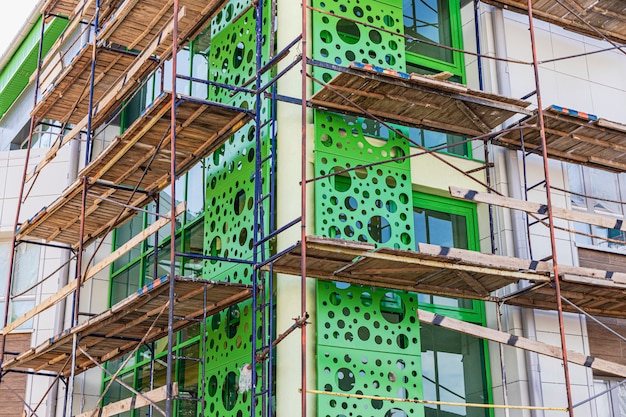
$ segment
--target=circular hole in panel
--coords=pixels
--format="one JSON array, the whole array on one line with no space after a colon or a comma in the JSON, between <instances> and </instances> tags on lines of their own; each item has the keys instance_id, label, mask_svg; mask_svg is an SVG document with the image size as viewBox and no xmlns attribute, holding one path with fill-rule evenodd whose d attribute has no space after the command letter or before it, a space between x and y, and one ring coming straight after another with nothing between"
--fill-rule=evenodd
<instances>
[{"instance_id":1,"label":"circular hole in panel","mask_svg":"<svg viewBox=\"0 0 626 417\"><path fill-rule=\"evenodd\" d=\"M404 193L401 193L398 197L400 202L403 204L407 204L409 200L408 195Z\"/></svg>"},{"instance_id":2,"label":"circular hole in panel","mask_svg":"<svg viewBox=\"0 0 626 417\"><path fill-rule=\"evenodd\" d=\"M326 147L331 147L333 143L332 137L329 135L325 133L326 134L322 134L320 138L322 145L324 145Z\"/></svg>"},{"instance_id":3,"label":"circular hole in panel","mask_svg":"<svg viewBox=\"0 0 626 417\"><path fill-rule=\"evenodd\" d=\"M403 301L401 297L397 294L393 292L388 292L380 299L380 307L381 315L390 323L397 323L401 322L404 318L405 312L405 306Z\"/></svg>"},{"instance_id":4,"label":"circular hole in panel","mask_svg":"<svg viewBox=\"0 0 626 417\"><path fill-rule=\"evenodd\" d=\"M244 189L240 189L236 194L234 200L234 210L236 215L240 215L244 210L246 203L246 197Z\"/></svg>"},{"instance_id":5,"label":"circular hole in panel","mask_svg":"<svg viewBox=\"0 0 626 417\"><path fill-rule=\"evenodd\" d=\"M354 230L352 226L346 226L344 229L344 233L346 237L353 237L354 235Z\"/></svg>"},{"instance_id":6,"label":"circular hole in panel","mask_svg":"<svg viewBox=\"0 0 626 417\"><path fill-rule=\"evenodd\" d=\"M356 199L354 197L350 196L348 198L347 196L344 202L346 208L351 211L356 211L356 210L358 207L358 203Z\"/></svg>"},{"instance_id":7,"label":"circular hole in panel","mask_svg":"<svg viewBox=\"0 0 626 417\"><path fill-rule=\"evenodd\" d=\"M395 21L393 17L389 15L385 15L383 18L383 22L386 27L389 28L394 26L395 25Z\"/></svg>"},{"instance_id":8,"label":"circular hole in panel","mask_svg":"<svg viewBox=\"0 0 626 417\"><path fill-rule=\"evenodd\" d=\"M403 244L407 245L411 243L411 237L408 233L404 232L400 235L400 239Z\"/></svg>"},{"instance_id":9,"label":"circular hole in panel","mask_svg":"<svg viewBox=\"0 0 626 417\"><path fill-rule=\"evenodd\" d=\"M336 25L336 31L340 39L344 42L352 45L358 43L360 38L360 31L358 26L353 22L344 19L340 19Z\"/></svg>"},{"instance_id":10,"label":"circular hole in panel","mask_svg":"<svg viewBox=\"0 0 626 417\"><path fill-rule=\"evenodd\" d=\"M385 181L386 185L390 188L395 188L397 185L396 179L390 175L386 177Z\"/></svg>"},{"instance_id":11,"label":"circular hole in panel","mask_svg":"<svg viewBox=\"0 0 626 417\"><path fill-rule=\"evenodd\" d=\"M356 56L353 51L349 50L348 49L345 53L345 56L348 61L354 61L356 60Z\"/></svg>"},{"instance_id":12,"label":"circular hole in panel","mask_svg":"<svg viewBox=\"0 0 626 417\"><path fill-rule=\"evenodd\" d=\"M381 400L376 400L372 399L371 402L371 406L375 409L379 410L382 409L383 405L383 401Z\"/></svg>"},{"instance_id":13,"label":"circular hole in panel","mask_svg":"<svg viewBox=\"0 0 626 417\"><path fill-rule=\"evenodd\" d=\"M221 239L219 236L215 236L212 240L210 244L210 248L209 255L219 257L221 253L222 248L222 244ZM218 260L212 259L210 261L211 264L216 264Z\"/></svg>"},{"instance_id":14,"label":"circular hole in panel","mask_svg":"<svg viewBox=\"0 0 626 417\"><path fill-rule=\"evenodd\" d=\"M401 359L400 359L396 361L396 365L397 369L402 370L406 368L406 363Z\"/></svg>"},{"instance_id":15,"label":"circular hole in panel","mask_svg":"<svg viewBox=\"0 0 626 417\"><path fill-rule=\"evenodd\" d=\"M360 339L364 341L365 341L369 340L370 336L370 332L368 328L364 326L359 327L359 328L357 333Z\"/></svg>"},{"instance_id":16,"label":"circular hole in panel","mask_svg":"<svg viewBox=\"0 0 626 417\"><path fill-rule=\"evenodd\" d=\"M329 229L329 237L334 238L339 238L341 237L341 233L340 229L336 226L330 226Z\"/></svg>"},{"instance_id":17,"label":"circular hole in panel","mask_svg":"<svg viewBox=\"0 0 626 417\"><path fill-rule=\"evenodd\" d=\"M353 12L355 16L360 18L364 16L364 13L362 8L357 6L353 8Z\"/></svg>"},{"instance_id":18,"label":"circular hole in panel","mask_svg":"<svg viewBox=\"0 0 626 417\"><path fill-rule=\"evenodd\" d=\"M406 335L402 334L399 334L396 339L397 344L401 349L405 349L408 347L409 343L409 339Z\"/></svg>"},{"instance_id":19,"label":"circular hole in panel","mask_svg":"<svg viewBox=\"0 0 626 417\"><path fill-rule=\"evenodd\" d=\"M336 306L340 304L341 300L341 296L340 294L336 292L332 292L329 297L329 300L331 304Z\"/></svg>"},{"instance_id":20,"label":"circular hole in panel","mask_svg":"<svg viewBox=\"0 0 626 417\"><path fill-rule=\"evenodd\" d=\"M393 213L395 213L397 210L397 206L396 202L392 200L388 200L385 204L385 206L388 212Z\"/></svg>"},{"instance_id":21,"label":"circular hole in panel","mask_svg":"<svg viewBox=\"0 0 626 417\"><path fill-rule=\"evenodd\" d=\"M387 220L383 217L377 215L371 217L368 222L367 229L370 236L373 240L379 243L384 243L388 241L391 237L391 226Z\"/></svg>"},{"instance_id":22,"label":"circular hole in panel","mask_svg":"<svg viewBox=\"0 0 626 417\"><path fill-rule=\"evenodd\" d=\"M373 29L369 31L369 39L375 44L380 44L382 40L382 36L379 31Z\"/></svg>"},{"instance_id":23,"label":"circular hole in panel","mask_svg":"<svg viewBox=\"0 0 626 417\"><path fill-rule=\"evenodd\" d=\"M237 375L231 371L226 376L223 383L222 390L222 399L223 405L226 410L232 410L235 406L237 399L238 394L237 389Z\"/></svg>"},{"instance_id":24,"label":"circular hole in panel","mask_svg":"<svg viewBox=\"0 0 626 417\"><path fill-rule=\"evenodd\" d=\"M388 54L386 55L385 56L385 63L390 66L392 66L396 64L396 59L393 55L389 54Z\"/></svg>"},{"instance_id":25,"label":"circular hole in panel","mask_svg":"<svg viewBox=\"0 0 626 417\"><path fill-rule=\"evenodd\" d=\"M353 389L355 384L355 377L353 373L347 368L340 368L336 374L336 381L338 388L344 391L349 391Z\"/></svg>"},{"instance_id":26,"label":"circular hole in panel","mask_svg":"<svg viewBox=\"0 0 626 417\"><path fill-rule=\"evenodd\" d=\"M216 394L217 390L217 385L218 385L217 381L217 377L216 375L212 375L209 380L208 383L208 392L209 396L213 396Z\"/></svg>"},{"instance_id":27,"label":"circular hole in panel","mask_svg":"<svg viewBox=\"0 0 626 417\"><path fill-rule=\"evenodd\" d=\"M239 245L243 247L244 247L247 241L247 230L246 228L242 228L239 235Z\"/></svg>"},{"instance_id":28,"label":"circular hole in panel","mask_svg":"<svg viewBox=\"0 0 626 417\"><path fill-rule=\"evenodd\" d=\"M330 32L327 30L322 30L319 35L321 40L325 43L331 43L333 38L331 32Z\"/></svg>"}]
</instances>

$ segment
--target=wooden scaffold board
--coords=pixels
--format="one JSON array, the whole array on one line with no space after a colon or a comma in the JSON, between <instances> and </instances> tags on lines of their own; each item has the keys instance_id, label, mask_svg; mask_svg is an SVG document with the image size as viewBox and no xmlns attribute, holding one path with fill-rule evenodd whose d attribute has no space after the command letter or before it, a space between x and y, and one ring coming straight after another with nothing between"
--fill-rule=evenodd
<instances>
[{"instance_id":1,"label":"wooden scaffold board","mask_svg":"<svg viewBox=\"0 0 626 417\"><path fill-rule=\"evenodd\" d=\"M173 0L125 0L111 17L109 21L105 23L98 37L99 41L106 41L121 45L134 50L143 50L151 39L158 34L165 24L173 18ZM179 0L179 8L186 8L186 16L179 21L178 29L179 33L178 39L181 44L190 38L221 10L228 2L228 0Z\"/></svg>"},{"instance_id":2,"label":"wooden scaffold board","mask_svg":"<svg viewBox=\"0 0 626 417\"><path fill-rule=\"evenodd\" d=\"M556 309L556 301L551 278L554 269L550 263L488 254L427 244L418 244L418 252L386 248L376 248L371 244L311 236L307 239L307 276L312 278L445 296L491 301L504 300L511 304L527 307L545 309ZM563 265L559 265L562 294L582 308L593 314L626 318L626 274ZM300 275L301 243L274 260L274 272ZM521 280L531 283L527 290L515 293L507 288L507 295L493 293ZM568 304L564 304L565 311L577 312Z\"/></svg>"},{"instance_id":3,"label":"wooden scaffold board","mask_svg":"<svg viewBox=\"0 0 626 417\"><path fill-rule=\"evenodd\" d=\"M597 116L558 106L552 105L544 110L544 123L546 135L547 151L549 157L567 162L579 164L607 170L621 172L626 171L626 125L597 117ZM519 132L512 132L494 139L494 143L516 150L522 149L522 139ZM539 147L541 143L540 132L537 128L523 129L524 148L527 152ZM533 116L520 122L521 125L532 127L537 126L537 112Z\"/></svg>"},{"instance_id":4,"label":"wooden scaffold board","mask_svg":"<svg viewBox=\"0 0 626 417\"><path fill-rule=\"evenodd\" d=\"M42 78L42 97L35 107L32 113L35 117L55 120L72 124L77 124L88 114L90 89L91 69L93 50L93 43L86 43L76 54L67 65L59 73L53 68L44 68L49 77ZM94 104L98 102L111 87L129 68L136 60L136 55L121 51L116 51L105 48L96 48L96 54L94 84ZM145 60L137 77L141 77L156 66L156 60ZM61 60L57 60L49 63L53 66L61 68Z\"/></svg>"},{"instance_id":5,"label":"wooden scaffold board","mask_svg":"<svg viewBox=\"0 0 626 417\"><path fill-rule=\"evenodd\" d=\"M95 0L47 0L44 4L41 10L42 14L47 15L65 16L71 18L78 16L85 20L91 20L95 14ZM122 0L100 0L100 19L106 19L112 11Z\"/></svg>"},{"instance_id":6,"label":"wooden scaffold board","mask_svg":"<svg viewBox=\"0 0 626 417\"><path fill-rule=\"evenodd\" d=\"M49 206L42 209L34 217L23 223L17 233L17 239L31 238L64 243L77 247L80 240L80 221L82 201L82 178L86 176L89 180L83 241L87 244L106 233L109 228L121 225L136 213L136 209L147 205L157 193L164 189L170 183L170 125L171 93L163 93L121 136L116 138L101 154L78 174L79 179ZM248 113L215 103L210 104L181 96L177 105L177 152L176 157L177 175L183 174L222 144L251 119ZM133 194L132 187L137 187L140 192ZM125 208L116 203L132 206ZM114 188L115 184L124 188ZM121 211L125 212L117 219Z\"/></svg>"},{"instance_id":7,"label":"wooden scaffold board","mask_svg":"<svg viewBox=\"0 0 626 417\"><path fill-rule=\"evenodd\" d=\"M79 346L100 363L117 358L133 350L140 342L149 343L165 337L168 333L169 289L169 280L167 276L154 281L105 311L67 330L36 347L4 361L2 368L3 372L15 369L53 372L68 376L71 371L71 365L66 361L72 354L74 334L77 336ZM248 285L176 277L175 282L174 313L175 319L172 331L178 331L194 324L205 315L210 316L251 297L253 289ZM76 351L75 370L77 375L97 365L82 353L80 349Z\"/></svg>"},{"instance_id":8,"label":"wooden scaffold board","mask_svg":"<svg viewBox=\"0 0 626 417\"><path fill-rule=\"evenodd\" d=\"M621 44L626 43L626 3L622 0L561 0L557 2L553 0L535 0L533 4L533 16L540 19L572 31L597 38L604 36L608 39ZM520 13L528 14L527 0L481 0L485 3L504 8Z\"/></svg>"},{"instance_id":9,"label":"wooden scaffold board","mask_svg":"<svg viewBox=\"0 0 626 417\"><path fill-rule=\"evenodd\" d=\"M530 102L505 97L470 89L463 85L417 74L407 74L359 63L352 63L348 71L339 73L311 98L312 105L318 108L368 117L370 114L388 122L411 126L465 136L478 136L488 133L515 114L531 114L526 108Z\"/></svg>"}]
</instances>

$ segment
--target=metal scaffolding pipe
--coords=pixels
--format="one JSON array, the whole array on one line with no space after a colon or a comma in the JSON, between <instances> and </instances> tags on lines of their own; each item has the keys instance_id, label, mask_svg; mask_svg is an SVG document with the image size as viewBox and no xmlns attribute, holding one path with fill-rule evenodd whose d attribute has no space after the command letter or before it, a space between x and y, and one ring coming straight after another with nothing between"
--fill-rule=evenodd
<instances>
[{"instance_id":1,"label":"metal scaffolding pipe","mask_svg":"<svg viewBox=\"0 0 626 417\"><path fill-rule=\"evenodd\" d=\"M554 273L552 279L554 283L556 301L559 325L559 329L563 359L563 367L566 389L569 416L573 417L574 415L567 350L560 286L560 281L558 265L553 210L549 165L544 119L538 64L533 16L533 11L532 0L527 0L529 23L529 29L531 40L531 45L533 64L533 70L536 88L537 105L538 107L537 113L539 129L541 140L542 154L545 177L548 219L550 234L550 240Z\"/></svg>"}]
</instances>

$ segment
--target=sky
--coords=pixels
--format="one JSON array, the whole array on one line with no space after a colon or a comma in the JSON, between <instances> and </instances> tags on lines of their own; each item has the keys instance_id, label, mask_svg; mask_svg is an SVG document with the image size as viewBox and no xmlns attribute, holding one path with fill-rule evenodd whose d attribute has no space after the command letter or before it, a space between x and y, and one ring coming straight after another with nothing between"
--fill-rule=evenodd
<instances>
[{"instance_id":1,"label":"sky","mask_svg":"<svg viewBox=\"0 0 626 417\"><path fill-rule=\"evenodd\" d=\"M9 47L9 45L23 25L32 10L39 1L40 0L0 0L0 57Z\"/></svg>"}]
</instances>

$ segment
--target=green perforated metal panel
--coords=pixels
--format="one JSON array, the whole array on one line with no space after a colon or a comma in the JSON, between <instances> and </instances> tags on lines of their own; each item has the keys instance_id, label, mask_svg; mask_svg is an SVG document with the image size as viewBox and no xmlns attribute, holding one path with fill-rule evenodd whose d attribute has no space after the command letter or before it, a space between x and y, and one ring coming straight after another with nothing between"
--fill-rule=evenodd
<instances>
[{"instance_id":1,"label":"green perforated metal panel","mask_svg":"<svg viewBox=\"0 0 626 417\"><path fill-rule=\"evenodd\" d=\"M207 404L205 410L206 415L217 417L250 416L250 392L238 392L238 385L240 370L244 364L251 364L252 312L251 302L247 301L211 317L207 324L208 333L207 348L206 398Z\"/></svg>"},{"instance_id":2,"label":"green perforated metal panel","mask_svg":"<svg viewBox=\"0 0 626 417\"><path fill-rule=\"evenodd\" d=\"M368 288L338 283L319 282L318 287L318 328L317 361L318 388L329 392L360 394L407 399L422 398L419 326L416 320L417 294ZM318 399L318 415L323 417L374 416L423 416L423 407L419 405L375 400L351 399L320 395Z\"/></svg>"},{"instance_id":3,"label":"green perforated metal panel","mask_svg":"<svg viewBox=\"0 0 626 417\"><path fill-rule=\"evenodd\" d=\"M404 32L402 6L402 0L373 1L351 0L334 1L330 0L314 0L312 6L320 11L313 11L313 57L318 60L334 64L346 66L351 62L355 61L388 67L401 71L405 71L405 38L401 36ZM328 82L335 73L315 66L313 73L316 79ZM319 84L314 83L314 89L320 88ZM375 27L365 26L359 23L365 23Z\"/></svg>"},{"instance_id":4,"label":"green perforated metal panel","mask_svg":"<svg viewBox=\"0 0 626 417\"><path fill-rule=\"evenodd\" d=\"M216 35L225 28L252 3L252 0L231 0L216 16L212 21L210 29L212 36Z\"/></svg>"},{"instance_id":5,"label":"green perforated metal panel","mask_svg":"<svg viewBox=\"0 0 626 417\"><path fill-rule=\"evenodd\" d=\"M367 242L396 248L409 249L414 248L412 232L412 212L410 170L410 164L408 159L350 171L345 173L340 171L372 163L384 161L409 154L409 147L407 141L391 132L388 140L374 139L366 136L364 131L369 129L367 123L361 119L349 119L348 123L342 116L324 112L315 112L315 171L317 176L341 173L315 182L316 220L316 233L322 236Z\"/></svg>"},{"instance_id":6,"label":"green perforated metal panel","mask_svg":"<svg viewBox=\"0 0 626 417\"><path fill-rule=\"evenodd\" d=\"M256 32L255 9L251 8L242 15L236 21L231 23L212 38L209 57L210 61L209 80L218 83L250 89L254 89L255 85L253 79L256 74ZM250 109L254 108L254 95L250 93L235 93L231 90L216 86L209 86L209 100L225 103L244 108ZM270 46L268 36L263 36L263 64L267 61ZM268 34L270 29L268 14L270 8L266 6L263 20L264 34ZM270 72L263 74L262 80L266 81L270 79ZM267 111L264 107L262 112L265 116Z\"/></svg>"}]
</instances>

